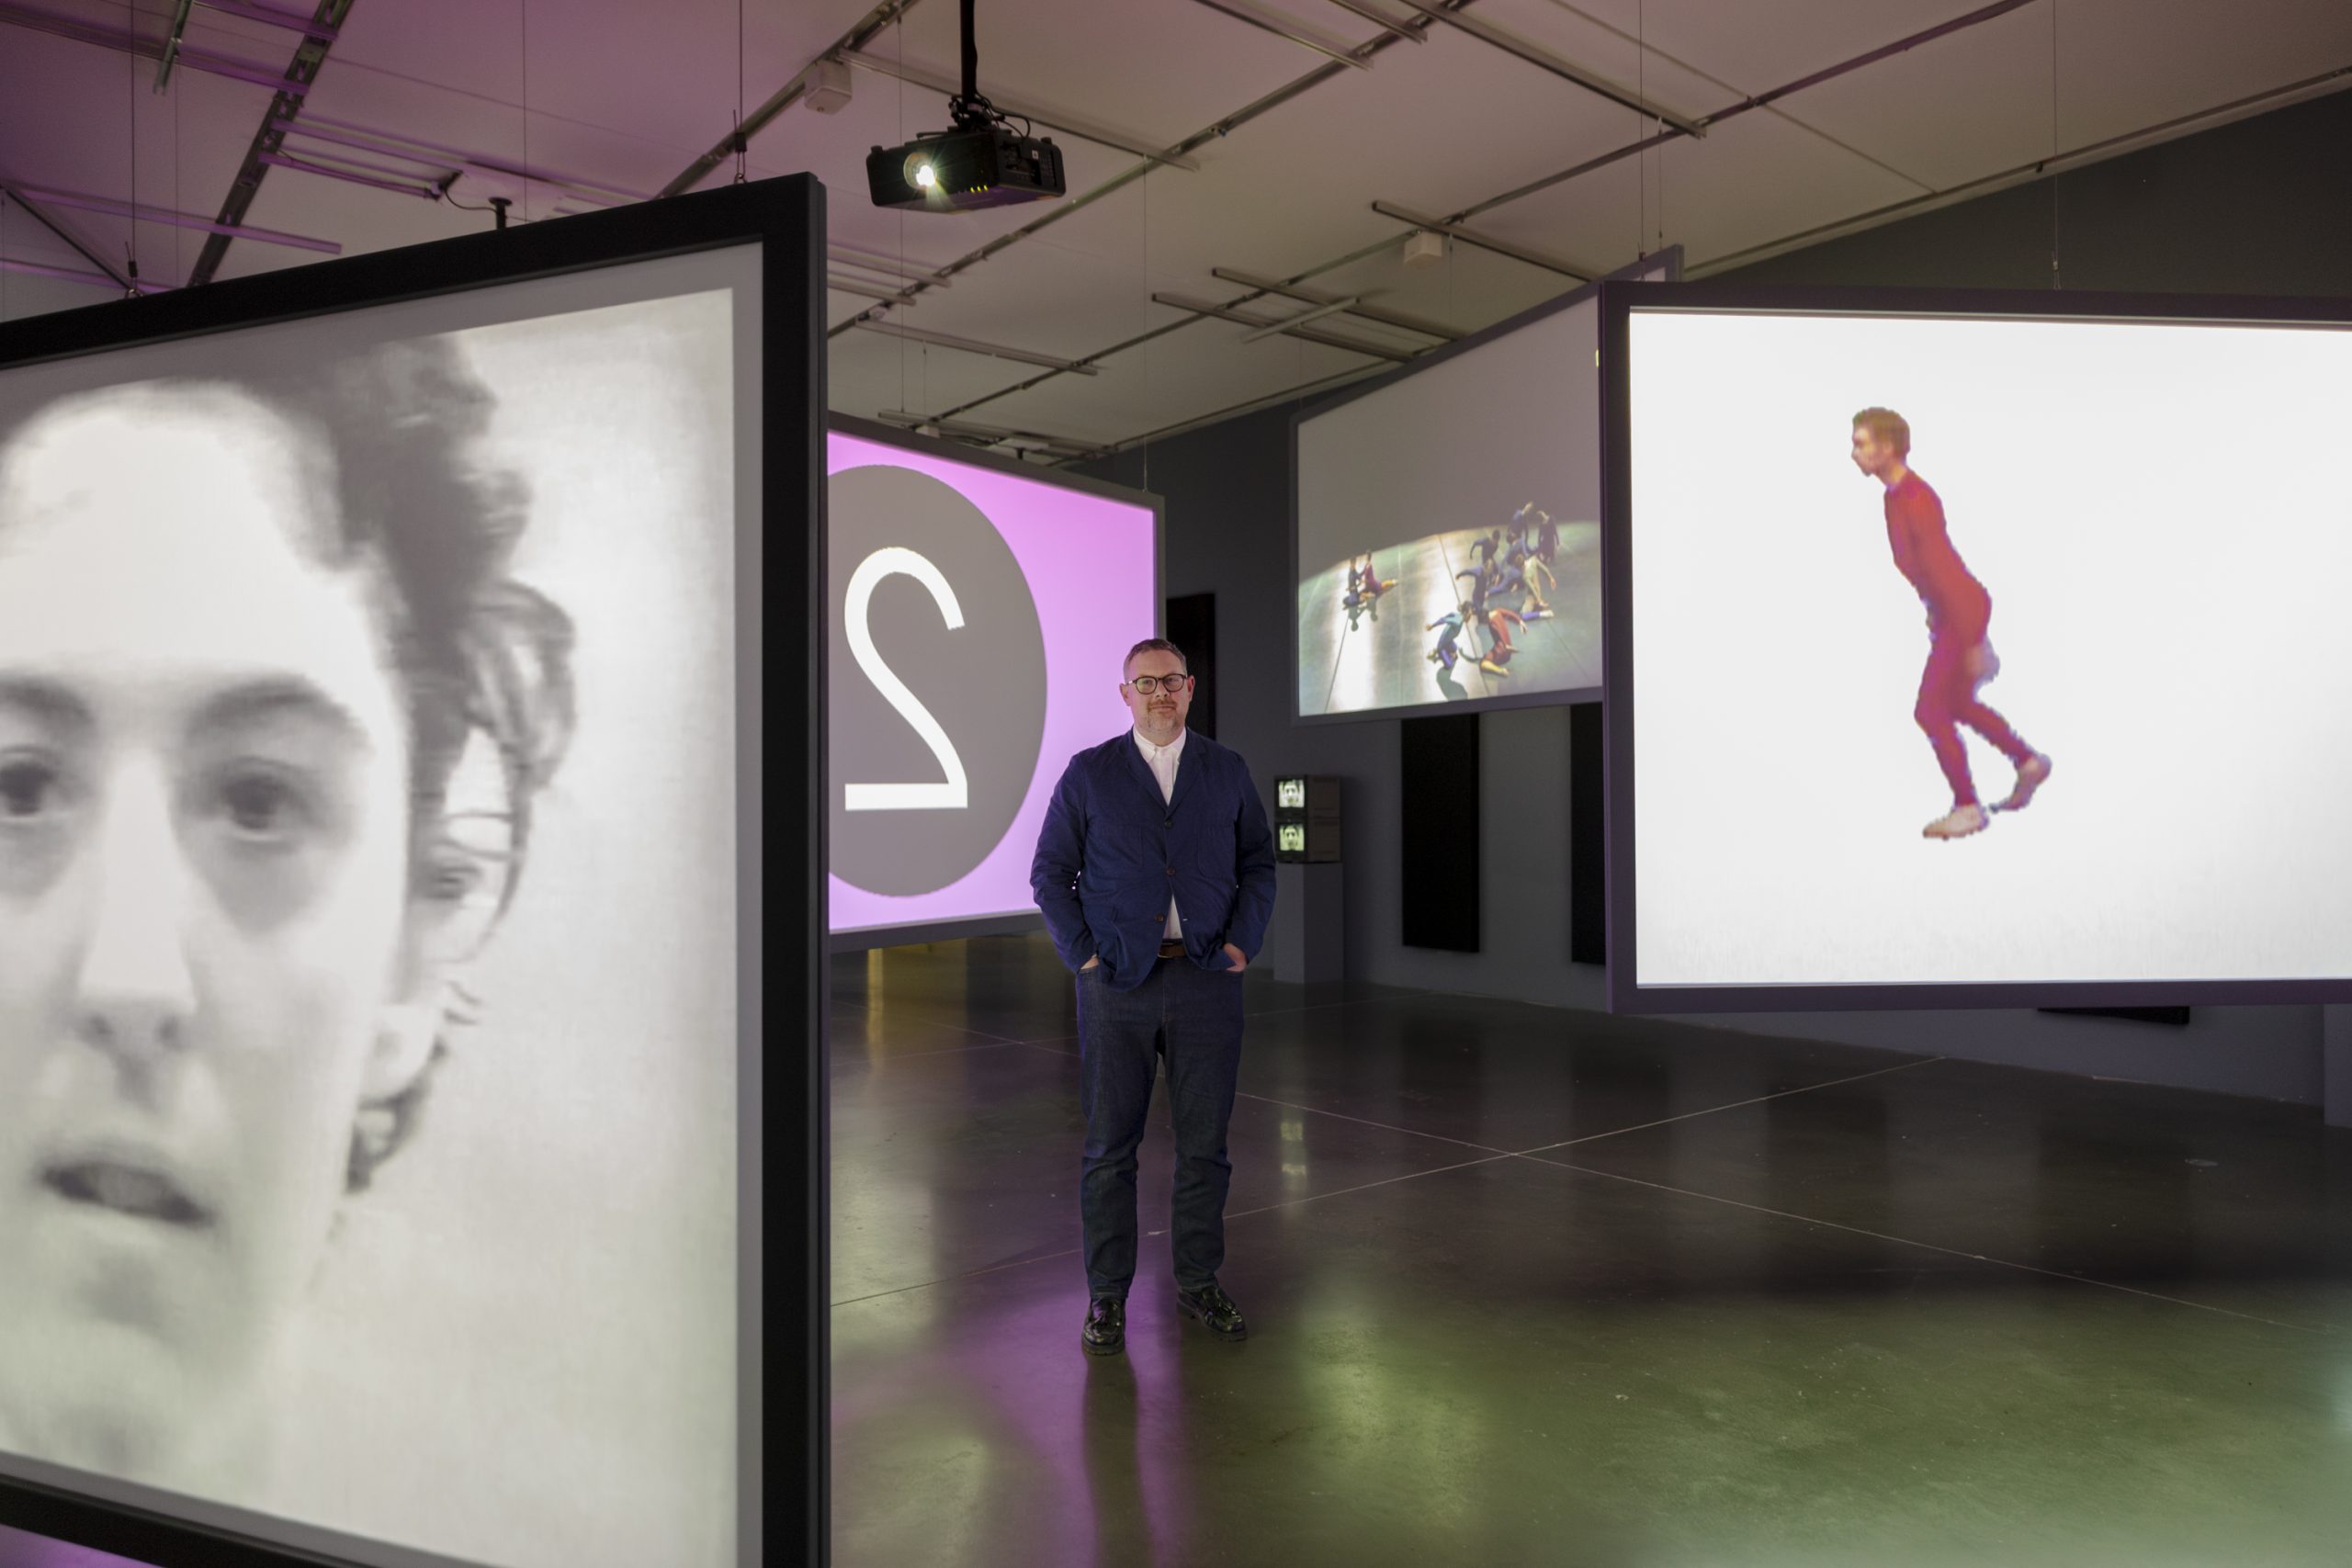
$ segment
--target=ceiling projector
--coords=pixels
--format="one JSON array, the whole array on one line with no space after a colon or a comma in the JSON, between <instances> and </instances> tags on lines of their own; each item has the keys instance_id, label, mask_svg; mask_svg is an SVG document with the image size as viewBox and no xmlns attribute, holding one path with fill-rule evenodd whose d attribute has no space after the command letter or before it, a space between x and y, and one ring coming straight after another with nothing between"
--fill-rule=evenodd
<instances>
[{"instance_id":1,"label":"ceiling projector","mask_svg":"<svg viewBox=\"0 0 2352 1568\"><path fill-rule=\"evenodd\" d=\"M1009 118L977 91L978 61L974 32L975 0L961 0L962 64L961 91L950 99L950 129L922 135L897 148L874 147L866 161L870 197L875 206L935 211L962 211L1063 197L1066 187L1061 152L1050 139L1034 137L1025 119L1021 133L1012 130Z\"/></svg>"},{"instance_id":2,"label":"ceiling projector","mask_svg":"<svg viewBox=\"0 0 2352 1568\"><path fill-rule=\"evenodd\" d=\"M871 198L875 206L941 211L968 210L1062 197L1066 189L1061 152L1050 139L1023 136L992 118L926 135L896 148L874 147L865 162Z\"/></svg>"}]
</instances>

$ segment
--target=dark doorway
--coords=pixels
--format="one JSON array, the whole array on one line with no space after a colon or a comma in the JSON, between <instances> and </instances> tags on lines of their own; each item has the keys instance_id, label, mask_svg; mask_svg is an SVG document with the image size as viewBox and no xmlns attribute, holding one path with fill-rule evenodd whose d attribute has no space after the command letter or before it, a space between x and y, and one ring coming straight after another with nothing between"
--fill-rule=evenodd
<instances>
[{"instance_id":1,"label":"dark doorway","mask_svg":"<svg viewBox=\"0 0 2352 1568\"><path fill-rule=\"evenodd\" d=\"M1401 940L1406 946L1478 953L1481 943L1480 728L1477 713L1405 718L1400 721L1402 848L1401 878Z\"/></svg>"},{"instance_id":2,"label":"dark doorway","mask_svg":"<svg viewBox=\"0 0 2352 1568\"><path fill-rule=\"evenodd\" d=\"M1575 963L1600 965L1607 964L1606 857L1602 704L1594 702L1575 705L1570 707L1569 810L1570 959Z\"/></svg>"},{"instance_id":3,"label":"dark doorway","mask_svg":"<svg viewBox=\"0 0 2352 1568\"><path fill-rule=\"evenodd\" d=\"M1200 593L1167 599L1165 605L1166 635L1185 655L1187 670L1199 680L1186 721L1188 728L1216 739L1217 687L1216 677L1216 609L1214 593Z\"/></svg>"}]
</instances>

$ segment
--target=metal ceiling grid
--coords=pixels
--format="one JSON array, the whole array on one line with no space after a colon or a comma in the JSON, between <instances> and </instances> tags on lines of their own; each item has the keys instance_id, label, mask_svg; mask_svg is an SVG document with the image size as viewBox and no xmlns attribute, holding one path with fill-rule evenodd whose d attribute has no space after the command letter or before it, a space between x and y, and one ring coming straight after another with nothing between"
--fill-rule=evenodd
<instances>
[{"instance_id":1,"label":"metal ceiling grid","mask_svg":"<svg viewBox=\"0 0 2352 1568\"><path fill-rule=\"evenodd\" d=\"M810 167L835 187L835 406L1013 429L1116 446L1272 395L1287 365L1306 387L1368 372L1435 338L1373 319L1381 310L1472 331L1574 284L1510 253L1582 271L1615 267L1660 241L1684 244L1693 276L2352 83L2352 6L2312 0L2210 0L2165 6L2160 28L2139 0L1803 0L1770 7L1686 0L989 0L978 9L983 80L996 97L1044 118L1071 165L1069 199L948 218L879 212L861 201L864 151L943 123L956 51L955 6L914 0L530 6L524 0L335 0L349 17L322 24L310 0L0 0L0 175L117 209L69 213L80 254L11 202L0 219L7 315L92 299L55 271L103 281L134 238L147 282L178 282L210 235L118 210L130 202L214 222L248 150L269 158L243 224L366 251L474 228L489 219L433 198L433 186L467 166L530 173L529 216L733 177L739 94L753 175ZM303 29L334 27L331 52L279 144L252 146ZM815 62L851 50L853 100L832 116L799 105L797 86ZM1464 226L1442 264L1415 272L1401 265L1402 212ZM224 245L222 276L299 264L311 253L243 238ZM943 346L940 335L1087 366L1088 377ZM186 14L167 95L149 91L173 21ZM919 344L851 325L875 310L934 340ZM1683 129L1627 107L1645 100Z\"/></svg>"},{"instance_id":2,"label":"metal ceiling grid","mask_svg":"<svg viewBox=\"0 0 2352 1568\"><path fill-rule=\"evenodd\" d=\"M1290 389L1395 367L1392 363L1286 336L1244 344L1247 327L1214 319L1200 320L1169 311L1170 319L1188 322L1183 331L1165 334L1142 350L1102 358L1096 380L1057 376L1038 379L1019 392L969 408L952 416L1068 434L1105 450L1150 429L1184 422L1215 410L1288 392Z\"/></svg>"}]
</instances>

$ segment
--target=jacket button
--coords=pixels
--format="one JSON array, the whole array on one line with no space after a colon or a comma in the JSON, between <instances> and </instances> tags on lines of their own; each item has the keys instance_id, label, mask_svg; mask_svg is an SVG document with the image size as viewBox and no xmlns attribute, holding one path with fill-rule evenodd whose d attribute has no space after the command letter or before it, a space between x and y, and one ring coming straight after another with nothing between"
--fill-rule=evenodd
<instances>
[{"instance_id":1,"label":"jacket button","mask_svg":"<svg viewBox=\"0 0 2352 1568\"><path fill-rule=\"evenodd\" d=\"M1163 824L1164 828L1172 829L1173 824L1172 817L1166 819Z\"/></svg>"},{"instance_id":2,"label":"jacket button","mask_svg":"<svg viewBox=\"0 0 2352 1568\"><path fill-rule=\"evenodd\" d=\"M1175 868L1171 865L1167 868L1167 874L1171 877L1175 874Z\"/></svg>"}]
</instances>

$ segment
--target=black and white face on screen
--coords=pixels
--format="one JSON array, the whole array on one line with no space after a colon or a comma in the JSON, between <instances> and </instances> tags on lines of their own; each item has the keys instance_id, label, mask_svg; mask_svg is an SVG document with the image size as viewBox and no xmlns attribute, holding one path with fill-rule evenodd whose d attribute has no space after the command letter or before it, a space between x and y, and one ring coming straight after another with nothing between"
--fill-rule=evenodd
<instances>
[{"instance_id":1,"label":"black and white face on screen","mask_svg":"<svg viewBox=\"0 0 2352 1568\"><path fill-rule=\"evenodd\" d=\"M385 517L368 538L334 493L338 429L233 383L169 383L96 390L44 408L0 446L0 1252L11 1265L0 1277L0 1438L71 1464L143 1478L203 1482L256 1451L249 1428L272 1349L321 1262L343 1193L395 1147L431 1062L452 933L466 923L477 877L437 811L466 730L458 689L427 685L468 632L461 613L402 592L401 551L430 547ZM427 428L413 457L447 462L457 431ZM449 372L390 354L377 367L394 378ZM458 529L496 525L496 499L481 493Z\"/></svg>"},{"instance_id":2,"label":"black and white face on screen","mask_svg":"<svg viewBox=\"0 0 2352 1568\"><path fill-rule=\"evenodd\" d=\"M573 290L586 310L477 293L462 329L396 334L354 329L323 348L276 327L230 334L210 360L75 370L62 388L35 368L0 380L0 1454L472 1562L731 1562L735 1201L731 925L695 894L729 875L730 832L707 854L650 833L643 850L592 851L582 818L729 820L729 638L679 631L726 588L735 475L729 432L730 293L630 290L617 267ZM549 1501L618 1465L628 1478L577 1529ZM660 623L633 654L597 634L634 610Z\"/></svg>"}]
</instances>

